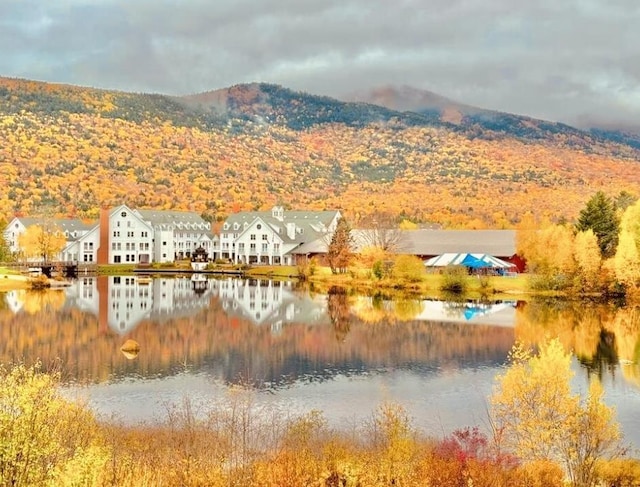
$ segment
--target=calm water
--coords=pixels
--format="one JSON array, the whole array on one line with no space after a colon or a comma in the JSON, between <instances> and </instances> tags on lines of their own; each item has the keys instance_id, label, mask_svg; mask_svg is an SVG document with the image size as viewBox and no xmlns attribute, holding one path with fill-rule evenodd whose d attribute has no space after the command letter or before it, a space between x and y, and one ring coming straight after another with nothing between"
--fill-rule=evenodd
<instances>
[{"instance_id":1,"label":"calm water","mask_svg":"<svg viewBox=\"0 0 640 487\"><path fill-rule=\"evenodd\" d=\"M333 425L345 427L369 419L377 407L388 401L403 404L416 426L437 437L464 426L486 426L487 399L493 387L495 375L503 370L508 352L516 340L534 344L544 336L557 336L575 354L575 390L585 392L591 375L599 376L605 386L607 404L615 405L627 440L636 448L640 445L640 310L584 303L550 302L514 302L473 303L408 299L392 301L379 297L354 296L335 291L327 295L297 289L295 283L235 279L194 281L189 278L155 279L149 283L130 277L84 277L63 289L43 293L15 291L0 295L0 362L43 360L45 366L62 363L66 392L84 398L98 413L132 422L162 420L169 408L187 398L205 407L224 407L240 387L251 389L251 404L292 415L318 408ZM132 359L119 350L130 337L140 343L140 353Z\"/></svg>"}]
</instances>

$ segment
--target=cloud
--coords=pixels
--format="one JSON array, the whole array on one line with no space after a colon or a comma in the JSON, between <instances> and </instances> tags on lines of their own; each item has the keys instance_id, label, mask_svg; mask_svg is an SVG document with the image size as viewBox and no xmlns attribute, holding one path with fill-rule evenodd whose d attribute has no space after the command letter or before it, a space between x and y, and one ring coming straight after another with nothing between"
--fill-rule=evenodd
<instances>
[{"instance_id":1,"label":"cloud","mask_svg":"<svg viewBox=\"0 0 640 487\"><path fill-rule=\"evenodd\" d=\"M251 81L272 82L313 93L337 96L386 84L402 84L430 90L468 104L572 123L582 120L610 119L616 111L627 121L640 118L640 59L636 42L640 5L634 0L540 0L536 2L521 0L361 0L228 0L183 2L175 0L59 0L50 3L37 0L4 0L0 5L1 75L132 91L183 94L205 91Z\"/></svg>"}]
</instances>

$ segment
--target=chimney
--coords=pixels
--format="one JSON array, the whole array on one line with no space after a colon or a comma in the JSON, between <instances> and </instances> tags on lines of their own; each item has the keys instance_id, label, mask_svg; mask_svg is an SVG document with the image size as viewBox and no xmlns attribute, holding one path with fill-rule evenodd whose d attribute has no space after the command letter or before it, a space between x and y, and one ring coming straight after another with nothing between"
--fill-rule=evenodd
<instances>
[{"instance_id":1,"label":"chimney","mask_svg":"<svg viewBox=\"0 0 640 487\"><path fill-rule=\"evenodd\" d=\"M102 207L100 211L99 230L99 240L97 254L97 265L104 265L109 263L109 235L110 237L109 218L110 212L108 208Z\"/></svg>"}]
</instances>

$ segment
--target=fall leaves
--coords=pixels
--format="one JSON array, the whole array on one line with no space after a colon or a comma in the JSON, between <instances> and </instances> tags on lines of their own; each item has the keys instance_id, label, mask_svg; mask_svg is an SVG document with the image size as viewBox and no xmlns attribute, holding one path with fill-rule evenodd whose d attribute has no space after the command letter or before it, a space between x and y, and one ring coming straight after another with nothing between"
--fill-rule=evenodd
<instances>
[{"instance_id":1,"label":"fall leaves","mask_svg":"<svg viewBox=\"0 0 640 487\"><path fill-rule=\"evenodd\" d=\"M53 208L57 216L96 217L101 204L125 204L137 207L191 210L221 220L234 211L265 209L281 203L299 209L339 208L355 227L359 217L382 212L403 216L414 223L435 222L450 228L511 228L527 210L547 214L552 220L573 219L593 186L614 194L640 185L638 154L627 148L597 143L588 152L574 146L558 134L555 140L522 141L515 138L475 136L447 129L391 122L339 123L327 117L326 123L312 123L297 131L283 123L259 124L246 119L230 119L228 124L215 123L200 112L187 110L164 98L1 79L5 96L0 98L0 186L7 189L0 193L0 215L35 214L44 206ZM277 119L310 109L302 99L273 108Z\"/></svg>"}]
</instances>

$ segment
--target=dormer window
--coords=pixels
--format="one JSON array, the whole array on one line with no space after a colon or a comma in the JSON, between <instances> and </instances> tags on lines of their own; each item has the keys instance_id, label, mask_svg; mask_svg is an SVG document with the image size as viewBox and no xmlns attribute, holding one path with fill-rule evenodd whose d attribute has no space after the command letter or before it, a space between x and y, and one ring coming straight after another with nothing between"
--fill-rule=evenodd
<instances>
[{"instance_id":1,"label":"dormer window","mask_svg":"<svg viewBox=\"0 0 640 487\"><path fill-rule=\"evenodd\" d=\"M223 225L223 229L226 230L230 229L229 228L229 224L227 223L226 223Z\"/></svg>"}]
</instances>

